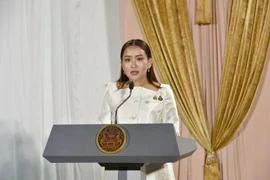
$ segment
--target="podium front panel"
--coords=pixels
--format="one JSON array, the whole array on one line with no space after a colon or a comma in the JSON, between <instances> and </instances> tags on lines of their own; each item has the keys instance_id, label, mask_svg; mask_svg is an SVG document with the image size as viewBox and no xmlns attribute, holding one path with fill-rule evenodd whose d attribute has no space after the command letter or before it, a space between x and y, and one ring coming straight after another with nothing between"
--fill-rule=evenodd
<instances>
[{"instance_id":1,"label":"podium front panel","mask_svg":"<svg viewBox=\"0 0 270 180\"><path fill-rule=\"evenodd\" d=\"M118 124L124 128L127 134L127 145L123 150L115 154L105 154L98 149L96 145L96 135L98 132L104 125L98 124L93 125L87 124L80 125L54 125L47 143L43 156L51 162L88 162L111 163L143 163L141 162L155 163L175 162L179 157L179 150L177 144L176 136L173 124Z\"/></svg>"}]
</instances>

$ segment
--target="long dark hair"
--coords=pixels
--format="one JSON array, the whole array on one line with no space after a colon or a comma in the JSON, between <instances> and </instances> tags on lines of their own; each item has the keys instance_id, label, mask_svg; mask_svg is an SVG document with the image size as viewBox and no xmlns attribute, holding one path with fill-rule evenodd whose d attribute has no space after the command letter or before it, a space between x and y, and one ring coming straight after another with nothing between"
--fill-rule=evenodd
<instances>
[{"instance_id":1,"label":"long dark hair","mask_svg":"<svg viewBox=\"0 0 270 180\"><path fill-rule=\"evenodd\" d=\"M136 46L140 47L144 51L146 55L148 60L151 58L152 58L151 51L147 43L140 39L132 39L128 41L122 46L122 48L120 54L120 58L122 63L124 51L129 47L132 46ZM154 72L153 65L152 65L147 73L147 78L148 82L158 88L160 87L160 84L157 79ZM122 89L125 85L129 83L129 79L124 73L123 69L121 67L120 77L117 81L116 80L117 84L118 89Z\"/></svg>"}]
</instances>

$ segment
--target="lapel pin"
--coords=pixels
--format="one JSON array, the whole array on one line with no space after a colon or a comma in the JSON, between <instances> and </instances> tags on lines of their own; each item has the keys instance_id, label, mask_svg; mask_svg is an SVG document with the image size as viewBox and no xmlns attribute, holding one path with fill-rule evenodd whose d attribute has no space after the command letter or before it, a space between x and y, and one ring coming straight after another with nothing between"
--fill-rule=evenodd
<instances>
[{"instance_id":1,"label":"lapel pin","mask_svg":"<svg viewBox=\"0 0 270 180\"><path fill-rule=\"evenodd\" d=\"M159 101L162 101L163 99L160 95L158 98Z\"/></svg>"}]
</instances>

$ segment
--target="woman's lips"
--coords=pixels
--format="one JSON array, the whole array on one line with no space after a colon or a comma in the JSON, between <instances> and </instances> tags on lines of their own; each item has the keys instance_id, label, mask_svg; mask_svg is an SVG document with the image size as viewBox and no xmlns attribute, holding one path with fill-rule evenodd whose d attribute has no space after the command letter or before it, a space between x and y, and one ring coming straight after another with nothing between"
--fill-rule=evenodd
<instances>
[{"instance_id":1,"label":"woman's lips","mask_svg":"<svg viewBox=\"0 0 270 180\"><path fill-rule=\"evenodd\" d=\"M131 75L138 75L139 73L139 71L131 71L131 73L130 71Z\"/></svg>"}]
</instances>

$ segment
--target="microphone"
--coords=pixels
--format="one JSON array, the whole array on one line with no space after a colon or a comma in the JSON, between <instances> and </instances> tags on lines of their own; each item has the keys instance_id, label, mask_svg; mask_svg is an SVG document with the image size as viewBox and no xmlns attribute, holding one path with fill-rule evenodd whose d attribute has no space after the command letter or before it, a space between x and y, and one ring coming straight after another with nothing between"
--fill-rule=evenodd
<instances>
[{"instance_id":1,"label":"microphone","mask_svg":"<svg viewBox=\"0 0 270 180\"><path fill-rule=\"evenodd\" d=\"M132 91L134 87L134 83L131 81L129 84L130 93L128 97L116 108L115 115L115 124L118 124L117 118L117 114L118 110L130 97L132 93Z\"/></svg>"}]
</instances>

